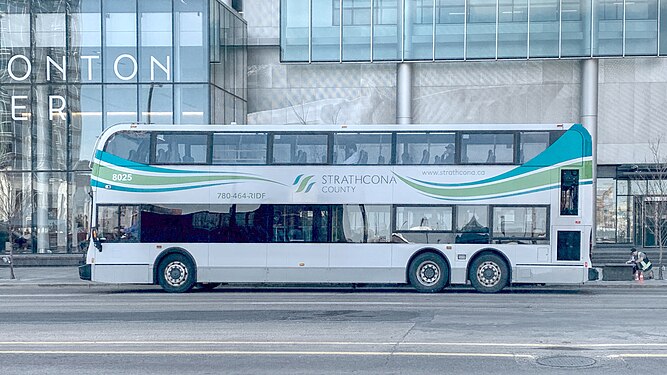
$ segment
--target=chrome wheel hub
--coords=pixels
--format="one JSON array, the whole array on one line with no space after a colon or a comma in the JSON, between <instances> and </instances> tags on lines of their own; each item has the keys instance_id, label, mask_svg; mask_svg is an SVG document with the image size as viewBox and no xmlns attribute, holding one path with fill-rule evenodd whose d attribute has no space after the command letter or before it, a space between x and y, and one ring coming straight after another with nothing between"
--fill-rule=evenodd
<instances>
[{"instance_id":1,"label":"chrome wheel hub","mask_svg":"<svg viewBox=\"0 0 667 375\"><path fill-rule=\"evenodd\" d=\"M418 266L416 274L418 280L422 285L427 286L431 286L437 284L441 277L441 271L439 265L431 261L424 261Z\"/></svg>"},{"instance_id":2,"label":"chrome wheel hub","mask_svg":"<svg viewBox=\"0 0 667 375\"><path fill-rule=\"evenodd\" d=\"M481 264L477 269L477 279L483 286L488 287L493 287L497 285L500 281L502 274L500 267L494 262L488 261Z\"/></svg>"},{"instance_id":3,"label":"chrome wheel hub","mask_svg":"<svg viewBox=\"0 0 667 375\"><path fill-rule=\"evenodd\" d=\"M169 285L176 287L183 285L187 281L188 277L188 271L186 266L182 263L178 261L174 261L169 263L165 269L164 274L165 279Z\"/></svg>"}]
</instances>

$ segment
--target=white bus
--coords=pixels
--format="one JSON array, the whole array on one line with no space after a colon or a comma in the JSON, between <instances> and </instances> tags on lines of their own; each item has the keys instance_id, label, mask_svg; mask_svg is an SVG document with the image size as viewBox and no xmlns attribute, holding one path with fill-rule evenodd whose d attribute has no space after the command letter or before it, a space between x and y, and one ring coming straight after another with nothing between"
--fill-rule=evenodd
<instances>
[{"instance_id":1,"label":"white bus","mask_svg":"<svg viewBox=\"0 0 667 375\"><path fill-rule=\"evenodd\" d=\"M479 292L496 292L511 284L578 284L587 281L593 209L591 137L580 124L526 125L323 125L275 126L119 124L108 129L98 139L92 167L92 232L86 264L79 269L81 278L100 282L158 284L167 292L185 292L196 286L211 288L224 283L408 283L421 292L438 292L448 285L469 283Z\"/></svg>"}]
</instances>

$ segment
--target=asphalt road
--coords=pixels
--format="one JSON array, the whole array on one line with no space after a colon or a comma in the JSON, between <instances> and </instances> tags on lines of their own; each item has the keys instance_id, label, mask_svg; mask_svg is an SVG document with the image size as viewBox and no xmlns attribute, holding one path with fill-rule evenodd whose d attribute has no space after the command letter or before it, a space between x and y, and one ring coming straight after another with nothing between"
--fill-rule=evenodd
<instances>
[{"instance_id":1,"label":"asphalt road","mask_svg":"<svg viewBox=\"0 0 667 375\"><path fill-rule=\"evenodd\" d=\"M220 288L210 292L196 292L180 295L166 294L155 288L83 287L0 287L0 374L227 374L376 373L380 374L427 373L460 374L492 373L505 374L663 374L667 372L667 288L526 288L493 295L476 294L469 289L456 289L433 295L413 293L408 289L254 289Z\"/></svg>"}]
</instances>

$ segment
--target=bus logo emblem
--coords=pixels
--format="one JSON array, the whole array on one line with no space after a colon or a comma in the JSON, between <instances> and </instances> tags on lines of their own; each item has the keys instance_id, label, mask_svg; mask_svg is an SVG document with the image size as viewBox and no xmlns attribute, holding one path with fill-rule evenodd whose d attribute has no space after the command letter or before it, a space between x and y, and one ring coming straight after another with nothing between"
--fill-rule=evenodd
<instances>
[{"instance_id":1,"label":"bus logo emblem","mask_svg":"<svg viewBox=\"0 0 667 375\"><path fill-rule=\"evenodd\" d=\"M293 183L293 186L298 186L297 190L294 192L299 193L308 193L311 189L315 183L316 182L309 182L313 179L314 175L310 175L306 177L302 177L305 175L303 174L299 174L296 178Z\"/></svg>"}]
</instances>

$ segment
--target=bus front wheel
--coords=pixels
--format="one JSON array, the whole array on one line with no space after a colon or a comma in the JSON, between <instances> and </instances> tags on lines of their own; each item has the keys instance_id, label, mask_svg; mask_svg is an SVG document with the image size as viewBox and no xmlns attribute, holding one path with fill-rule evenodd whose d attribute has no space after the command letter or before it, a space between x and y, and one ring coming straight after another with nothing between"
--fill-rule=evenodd
<instances>
[{"instance_id":1,"label":"bus front wheel","mask_svg":"<svg viewBox=\"0 0 667 375\"><path fill-rule=\"evenodd\" d=\"M469 270L469 278L473 287L479 292L486 293L493 293L498 292L508 285L509 281L509 269L506 262L500 257L494 254L485 254L478 257L473 261Z\"/></svg>"},{"instance_id":2,"label":"bus front wheel","mask_svg":"<svg viewBox=\"0 0 667 375\"><path fill-rule=\"evenodd\" d=\"M447 264L441 256L433 253L423 253L414 258L409 267L408 274L409 282L418 292L429 293L435 293L439 292L446 286L449 276L449 270Z\"/></svg>"},{"instance_id":3,"label":"bus front wheel","mask_svg":"<svg viewBox=\"0 0 667 375\"><path fill-rule=\"evenodd\" d=\"M187 292L192 289L196 282L195 270L192 262L185 256L181 254L175 253L166 256L160 263L158 270L158 280L159 284L166 292L175 293L180 293Z\"/></svg>"}]
</instances>

